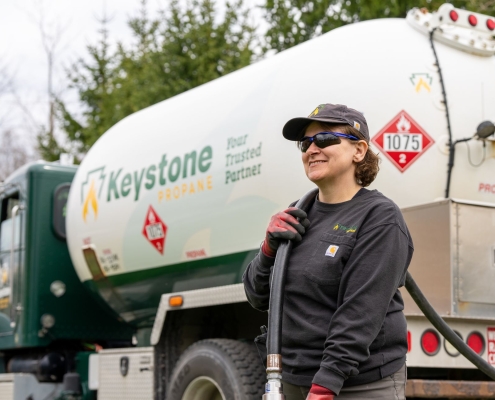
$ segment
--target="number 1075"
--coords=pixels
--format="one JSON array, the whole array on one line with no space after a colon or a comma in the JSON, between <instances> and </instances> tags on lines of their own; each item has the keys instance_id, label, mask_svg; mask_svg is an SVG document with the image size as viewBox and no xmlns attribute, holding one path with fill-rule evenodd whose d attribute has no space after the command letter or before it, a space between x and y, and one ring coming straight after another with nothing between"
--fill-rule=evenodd
<instances>
[{"instance_id":1,"label":"number 1075","mask_svg":"<svg viewBox=\"0 0 495 400\"><path fill-rule=\"evenodd\" d=\"M384 134L384 141L383 146L385 151L422 151L422 135L420 134L396 133L398 134Z\"/></svg>"}]
</instances>

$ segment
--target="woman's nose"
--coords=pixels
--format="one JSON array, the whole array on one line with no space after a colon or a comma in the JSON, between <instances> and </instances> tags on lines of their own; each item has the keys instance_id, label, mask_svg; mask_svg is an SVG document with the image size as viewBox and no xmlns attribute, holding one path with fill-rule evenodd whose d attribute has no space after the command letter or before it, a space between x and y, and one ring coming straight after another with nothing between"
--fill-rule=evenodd
<instances>
[{"instance_id":1,"label":"woman's nose","mask_svg":"<svg viewBox=\"0 0 495 400\"><path fill-rule=\"evenodd\" d=\"M320 148L316 146L316 145L313 141L308 148L306 152L310 154L315 154L320 152Z\"/></svg>"}]
</instances>

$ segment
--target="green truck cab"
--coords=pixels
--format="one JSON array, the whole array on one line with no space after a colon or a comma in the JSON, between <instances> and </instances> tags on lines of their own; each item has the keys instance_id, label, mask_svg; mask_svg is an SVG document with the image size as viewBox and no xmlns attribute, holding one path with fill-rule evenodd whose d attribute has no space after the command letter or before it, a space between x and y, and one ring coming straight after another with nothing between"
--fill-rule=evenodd
<instances>
[{"instance_id":1,"label":"green truck cab","mask_svg":"<svg viewBox=\"0 0 495 400\"><path fill-rule=\"evenodd\" d=\"M77 167L38 162L24 166L8 178L0 187L0 373L33 373L40 383L60 383L66 373L75 372L85 361L84 354L92 351L99 346L106 347L130 345L134 329L119 318L103 301L99 302L97 297L91 296L78 278L71 261L65 237L65 221L66 205L71 182ZM83 381L87 372L81 369ZM88 390L85 396L91 396Z\"/></svg>"},{"instance_id":2,"label":"green truck cab","mask_svg":"<svg viewBox=\"0 0 495 400\"><path fill-rule=\"evenodd\" d=\"M263 367L252 341L259 332L258 327L266 323L266 314L254 310L246 301L239 279L253 253L221 257L210 262L200 261L194 263L195 268L182 268L182 278L187 281L197 277L196 269L201 266L217 274L220 267L233 268L239 278L231 285L219 280L206 288L190 286L178 293L185 303L166 312L160 299L160 293L154 293L150 306L155 314L161 306L161 317L125 322L104 296L104 286L81 281L71 259L66 239L66 214L69 192L77 167L37 161L15 171L0 187L0 399L60 400L65 399L91 400L113 398L115 388L133 399L163 399L171 382L176 380L172 371L181 372L180 359L189 347L194 355L205 346L227 363L237 360L238 368L250 367L245 371L251 378L249 382L240 375L235 384L236 390L249 390L253 384L257 393L263 385ZM146 278L137 276L125 283L123 293L131 308L142 307L142 298L148 298L151 292ZM166 284L174 281L175 270L164 271L159 269L152 278L163 294L172 292ZM210 380L199 381L202 390L209 390ZM114 281L109 283L111 289L119 288ZM227 372L226 363L219 371ZM134 287L133 296L126 295ZM85 258L89 269L91 259ZM218 392L212 387L213 395Z\"/></svg>"}]
</instances>

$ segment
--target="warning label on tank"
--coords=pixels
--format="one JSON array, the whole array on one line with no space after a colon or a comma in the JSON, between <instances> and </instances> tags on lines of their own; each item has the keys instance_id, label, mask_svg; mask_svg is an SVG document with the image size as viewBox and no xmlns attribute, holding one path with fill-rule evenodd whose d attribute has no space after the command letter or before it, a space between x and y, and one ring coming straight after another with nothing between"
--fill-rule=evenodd
<instances>
[{"instance_id":1,"label":"warning label on tank","mask_svg":"<svg viewBox=\"0 0 495 400\"><path fill-rule=\"evenodd\" d=\"M488 348L488 361L491 365L495 365L495 327L489 327L487 328Z\"/></svg>"},{"instance_id":2,"label":"warning label on tank","mask_svg":"<svg viewBox=\"0 0 495 400\"><path fill-rule=\"evenodd\" d=\"M167 227L160 218L151 205L148 210L142 232L146 239L162 254L164 254L164 249Z\"/></svg>"},{"instance_id":3,"label":"warning label on tank","mask_svg":"<svg viewBox=\"0 0 495 400\"><path fill-rule=\"evenodd\" d=\"M373 137L372 141L402 173L429 148L433 145L434 141L412 117L404 111L402 111L392 119L378 134Z\"/></svg>"}]
</instances>

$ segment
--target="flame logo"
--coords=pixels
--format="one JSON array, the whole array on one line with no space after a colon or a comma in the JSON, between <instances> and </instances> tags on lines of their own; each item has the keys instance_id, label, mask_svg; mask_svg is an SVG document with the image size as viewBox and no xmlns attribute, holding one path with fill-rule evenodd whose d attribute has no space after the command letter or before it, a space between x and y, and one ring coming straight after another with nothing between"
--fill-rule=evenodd
<instances>
[{"instance_id":1,"label":"flame logo","mask_svg":"<svg viewBox=\"0 0 495 400\"><path fill-rule=\"evenodd\" d=\"M431 89L427 82L422 78L421 77L416 85L415 89L418 94L422 88L424 88L429 92L431 92Z\"/></svg>"},{"instance_id":2,"label":"flame logo","mask_svg":"<svg viewBox=\"0 0 495 400\"><path fill-rule=\"evenodd\" d=\"M407 118L403 115L401 115L401 117L396 126L398 130L398 132L409 132L410 128L411 128L411 124Z\"/></svg>"},{"instance_id":3,"label":"flame logo","mask_svg":"<svg viewBox=\"0 0 495 400\"><path fill-rule=\"evenodd\" d=\"M86 223L86 218L89 212L89 208L90 204L95 216L95 220L96 220L98 213L98 205L97 196L95 188L95 183L92 179L91 184L89 190L83 205L83 219Z\"/></svg>"},{"instance_id":4,"label":"flame logo","mask_svg":"<svg viewBox=\"0 0 495 400\"><path fill-rule=\"evenodd\" d=\"M153 211L150 210L149 214L148 215L148 220L151 224L155 224L156 222L156 218L153 212Z\"/></svg>"}]
</instances>

